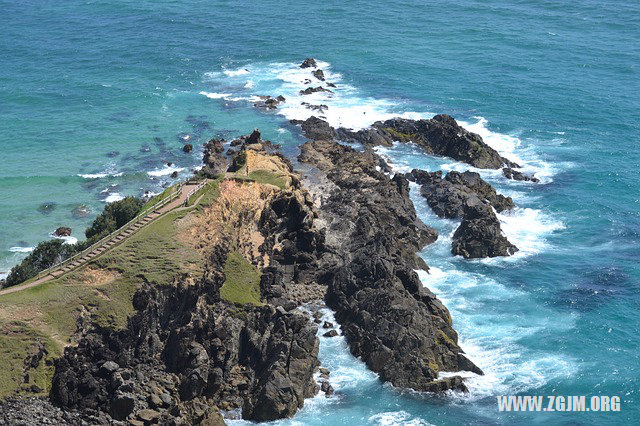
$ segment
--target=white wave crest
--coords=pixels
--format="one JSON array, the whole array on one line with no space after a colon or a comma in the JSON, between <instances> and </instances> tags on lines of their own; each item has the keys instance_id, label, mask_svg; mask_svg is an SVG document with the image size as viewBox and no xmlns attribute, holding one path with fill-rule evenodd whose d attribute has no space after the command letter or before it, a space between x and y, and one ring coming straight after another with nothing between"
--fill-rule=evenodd
<instances>
[{"instance_id":1,"label":"white wave crest","mask_svg":"<svg viewBox=\"0 0 640 426\"><path fill-rule=\"evenodd\" d=\"M165 176L170 175L175 172L180 172L186 169L183 167L178 167L174 165L170 166L165 165L162 169L158 169L151 171L146 172L149 176L156 177Z\"/></svg>"},{"instance_id":2,"label":"white wave crest","mask_svg":"<svg viewBox=\"0 0 640 426\"><path fill-rule=\"evenodd\" d=\"M15 246L9 248L9 251L15 253L27 253L31 252L36 248L34 247L25 247Z\"/></svg>"},{"instance_id":3,"label":"white wave crest","mask_svg":"<svg viewBox=\"0 0 640 426\"><path fill-rule=\"evenodd\" d=\"M122 200L125 197L118 193L113 193L109 195L103 200L103 201L107 203L110 203Z\"/></svg>"}]
</instances>

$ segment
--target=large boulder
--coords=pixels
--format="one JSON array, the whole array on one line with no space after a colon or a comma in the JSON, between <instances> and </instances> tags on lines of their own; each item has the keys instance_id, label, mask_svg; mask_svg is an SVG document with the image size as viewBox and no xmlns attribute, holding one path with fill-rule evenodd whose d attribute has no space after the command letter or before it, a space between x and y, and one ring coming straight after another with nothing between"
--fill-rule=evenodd
<instances>
[{"instance_id":1,"label":"large boulder","mask_svg":"<svg viewBox=\"0 0 640 426\"><path fill-rule=\"evenodd\" d=\"M62 226L60 227L59 227L54 231L53 235L57 237L66 237L71 236L72 230L71 228Z\"/></svg>"},{"instance_id":2,"label":"large boulder","mask_svg":"<svg viewBox=\"0 0 640 426\"><path fill-rule=\"evenodd\" d=\"M449 218L462 218L464 214L464 206L466 201L473 197L478 197L485 200L499 212L510 209L515 206L511 198L498 194L494 188L480 177L478 173L467 171L463 172L451 171L443 178L441 171L429 172L415 169L405 177L421 185L421 195L425 197L429 205L438 216Z\"/></svg>"},{"instance_id":3,"label":"large boulder","mask_svg":"<svg viewBox=\"0 0 640 426\"><path fill-rule=\"evenodd\" d=\"M203 167L202 172L208 175L213 176L223 173L227 170L228 162L227 158L223 155L225 140L221 139L213 138L204 145L203 160Z\"/></svg>"},{"instance_id":4,"label":"large boulder","mask_svg":"<svg viewBox=\"0 0 640 426\"><path fill-rule=\"evenodd\" d=\"M518 251L517 247L508 241L508 240L502 233L499 220L490 205L475 197L473 197L465 201L463 219L461 224L454 233L452 241L452 253L456 255L461 255L466 258L478 258L502 256L508 256L513 254Z\"/></svg>"},{"instance_id":5,"label":"large boulder","mask_svg":"<svg viewBox=\"0 0 640 426\"><path fill-rule=\"evenodd\" d=\"M337 136L336 130L325 121L315 116L312 116L305 120L291 120L291 123L300 125L304 136L311 140L328 140L326 141L334 140Z\"/></svg>"},{"instance_id":6,"label":"large boulder","mask_svg":"<svg viewBox=\"0 0 640 426\"><path fill-rule=\"evenodd\" d=\"M520 181L530 181L535 183L539 183L539 179L532 175L530 176L523 173L510 167L506 167L501 170L504 176L509 179Z\"/></svg>"},{"instance_id":7,"label":"large boulder","mask_svg":"<svg viewBox=\"0 0 640 426\"><path fill-rule=\"evenodd\" d=\"M315 68L317 67L317 63L315 59L313 58L308 58L304 60L300 66L300 68Z\"/></svg>"}]
</instances>

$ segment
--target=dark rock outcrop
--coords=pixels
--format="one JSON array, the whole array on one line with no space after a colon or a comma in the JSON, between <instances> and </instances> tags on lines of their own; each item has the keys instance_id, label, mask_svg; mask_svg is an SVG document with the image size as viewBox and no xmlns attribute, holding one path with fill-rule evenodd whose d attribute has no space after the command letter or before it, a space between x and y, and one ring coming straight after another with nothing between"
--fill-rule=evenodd
<instances>
[{"instance_id":1,"label":"dark rock outcrop","mask_svg":"<svg viewBox=\"0 0 640 426\"><path fill-rule=\"evenodd\" d=\"M515 207L511 198L498 194L492 186L482 179L478 173L467 171L462 173L454 171L449 172L443 179L441 171L429 172L415 169L405 175L408 179L421 185L420 192L434 212L441 217L463 219L461 224L454 234L452 245L452 253L467 258L506 256L514 254L518 249L515 245L511 244L502 233L500 223L492 207L499 212Z\"/></svg>"},{"instance_id":2,"label":"dark rock outcrop","mask_svg":"<svg viewBox=\"0 0 640 426\"><path fill-rule=\"evenodd\" d=\"M310 104L306 102L304 102L300 103L306 107L306 108L317 112L322 113L328 110L328 106L324 104L314 105L315 104Z\"/></svg>"},{"instance_id":3,"label":"dark rock outcrop","mask_svg":"<svg viewBox=\"0 0 640 426\"><path fill-rule=\"evenodd\" d=\"M481 370L465 357L457 343L457 335L451 326L451 318L446 308L418 279L415 268L429 268L415 255L424 245L435 241L437 233L419 220L409 197L408 181L399 175L392 179L378 170L379 158L370 151L360 152L332 141L314 141L302 145L299 160L317 167L326 177L327 181L316 188L321 200L319 219L326 224L326 239L327 251L322 261L326 263L323 274L318 276L318 280L328 285L326 302L333 309L352 353L365 361L367 366L393 385L423 391L441 391L447 389L466 390L461 379L438 380L438 372L466 369L482 374Z\"/></svg>"},{"instance_id":4,"label":"dark rock outcrop","mask_svg":"<svg viewBox=\"0 0 640 426\"><path fill-rule=\"evenodd\" d=\"M315 68L317 67L317 63L315 59L313 58L308 58L304 60L300 66L300 68Z\"/></svg>"},{"instance_id":5,"label":"dark rock outcrop","mask_svg":"<svg viewBox=\"0 0 640 426\"><path fill-rule=\"evenodd\" d=\"M220 273L212 273L213 281L186 287L161 288L146 286L137 292L133 300L137 313L130 319L127 329L117 332L103 328L90 333L75 347L67 348L63 357L57 361L51 394L53 402L64 408L80 410L87 415L106 413L116 420L151 417L159 421L197 423L221 409L241 408L245 419L265 421L291 416L303 405L304 399L313 395L316 387L312 377L317 367L318 340L315 335L317 329L304 314L270 306L232 308L219 300ZM206 401L215 401L215 407Z\"/></svg>"},{"instance_id":6,"label":"dark rock outcrop","mask_svg":"<svg viewBox=\"0 0 640 426\"><path fill-rule=\"evenodd\" d=\"M259 96L260 100L255 103L254 102L254 106L258 108L269 109L277 109L278 105L286 101L285 97L281 95L274 97L268 96Z\"/></svg>"},{"instance_id":7,"label":"dark rock outcrop","mask_svg":"<svg viewBox=\"0 0 640 426\"><path fill-rule=\"evenodd\" d=\"M323 70L319 69L317 70L315 70L312 72L313 76L317 78L318 80L325 81L325 78Z\"/></svg>"},{"instance_id":8,"label":"dark rock outcrop","mask_svg":"<svg viewBox=\"0 0 640 426\"><path fill-rule=\"evenodd\" d=\"M453 117L445 114L439 114L428 120L393 119L375 123L374 127L386 131L392 139L402 142L412 141L421 147L428 153L441 156L446 156L469 164L475 167L482 168L498 169L504 166L513 167L518 167L518 165L499 155L499 153L485 143L479 135L468 131L459 125Z\"/></svg>"},{"instance_id":9,"label":"dark rock outcrop","mask_svg":"<svg viewBox=\"0 0 640 426\"><path fill-rule=\"evenodd\" d=\"M479 135L468 131L459 125L451 116L444 114L439 114L430 119L417 120L396 118L382 122L378 121L368 128L357 131L341 128L332 130L333 140L342 140L346 142L358 142L366 146L390 146L394 141L405 142L412 142L418 145L430 154L450 157L456 160L464 162L478 168L485 168L496 169L504 167L519 167L517 164L499 155L499 153L485 143ZM313 133L307 135L304 129L304 124L313 118L314 123L308 123L307 127L316 127L320 126L315 116L305 121L296 120L294 124L301 124L304 132L308 138L318 140ZM331 127L326 121L322 127ZM311 87L305 90L316 90Z\"/></svg>"},{"instance_id":10,"label":"dark rock outcrop","mask_svg":"<svg viewBox=\"0 0 640 426\"><path fill-rule=\"evenodd\" d=\"M60 227L59 227L54 231L53 235L57 237L64 237L71 236L72 230L71 228L62 226Z\"/></svg>"},{"instance_id":11,"label":"dark rock outcrop","mask_svg":"<svg viewBox=\"0 0 640 426\"><path fill-rule=\"evenodd\" d=\"M309 87L303 90L298 91L302 95L308 95L314 93L320 92L324 92L333 93L332 91L321 86L316 86L318 87Z\"/></svg>"},{"instance_id":12,"label":"dark rock outcrop","mask_svg":"<svg viewBox=\"0 0 640 426\"><path fill-rule=\"evenodd\" d=\"M191 153L193 149L193 145L191 144L185 144L182 149L184 153Z\"/></svg>"},{"instance_id":13,"label":"dark rock outcrop","mask_svg":"<svg viewBox=\"0 0 640 426\"><path fill-rule=\"evenodd\" d=\"M204 145L203 160L203 167L202 172L208 175L214 176L223 173L227 170L228 161L223 154L224 150L223 144L227 141L220 139L213 138Z\"/></svg>"},{"instance_id":14,"label":"dark rock outcrop","mask_svg":"<svg viewBox=\"0 0 640 426\"><path fill-rule=\"evenodd\" d=\"M425 197L429 205L438 216L449 218L462 218L464 214L464 206L466 201L473 197L478 197L485 200L499 212L515 207L511 198L498 194L492 186L482 179L478 173L467 171L463 172L451 171L442 179L442 171L430 172L415 169L405 177L421 185L421 195Z\"/></svg>"},{"instance_id":15,"label":"dark rock outcrop","mask_svg":"<svg viewBox=\"0 0 640 426\"><path fill-rule=\"evenodd\" d=\"M509 179L520 181L530 181L535 183L539 183L539 179L532 175L531 176L523 174L522 172L513 169L509 167L506 167L501 170L504 176Z\"/></svg>"},{"instance_id":16,"label":"dark rock outcrop","mask_svg":"<svg viewBox=\"0 0 640 426\"><path fill-rule=\"evenodd\" d=\"M290 123L300 125L304 136L311 140L334 140L338 134L334 128L330 126L327 122L317 117L313 116L305 120L291 120Z\"/></svg>"},{"instance_id":17,"label":"dark rock outcrop","mask_svg":"<svg viewBox=\"0 0 640 426\"><path fill-rule=\"evenodd\" d=\"M502 233L499 221L490 205L476 197L472 197L465 201L464 208L463 219L461 224L455 232L452 241L452 253L456 255L461 255L466 258L478 258L502 256L508 256L513 254L518 251L517 247L508 241L508 240Z\"/></svg>"}]
</instances>

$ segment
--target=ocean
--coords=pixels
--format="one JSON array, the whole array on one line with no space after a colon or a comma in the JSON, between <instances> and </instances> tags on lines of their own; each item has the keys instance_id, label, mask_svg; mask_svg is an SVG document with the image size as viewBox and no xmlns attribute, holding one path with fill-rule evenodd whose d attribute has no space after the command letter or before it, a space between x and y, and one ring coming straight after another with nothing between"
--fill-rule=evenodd
<instances>
[{"instance_id":1,"label":"ocean","mask_svg":"<svg viewBox=\"0 0 640 426\"><path fill-rule=\"evenodd\" d=\"M304 140L290 119L310 116L302 101L327 105L326 118L333 124L357 129L389 116L428 117L448 112L501 153L541 179L541 184L507 181L497 171L476 170L500 192L513 198L519 208L500 216L504 232L521 250L510 258L468 261L451 255L448 247L457 222L436 217L415 189L411 193L421 220L440 231L440 239L420 253L432 269L419 277L449 308L464 351L487 374L468 378L470 393L435 397L403 392L383 384L349 353L343 338L321 338L320 361L331 370L335 397L313 397L295 417L280 424L583 424L622 424L640 421L640 191L640 3L615 1L460 1L451 3L416 1L209 1L0 1L0 273L5 273L58 226L70 226L76 239L107 202L129 195L160 192L162 187L186 176L201 163L202 143L214 136L233 138L257 128L292 157ZM499 413L497 395L615 395L621 398L621 412ZM467 170L470 166L445 158L429 157L412 144L377 149L398 170ZM337 84L334 94L298 95L311 71L297 67L305 57L317 57L328 80ZM265 112L252 107L257 95L284 95L288 101L277 110ZM184 143L194 144L193 153L182 152Z\"/></svg>"}]
</instances>

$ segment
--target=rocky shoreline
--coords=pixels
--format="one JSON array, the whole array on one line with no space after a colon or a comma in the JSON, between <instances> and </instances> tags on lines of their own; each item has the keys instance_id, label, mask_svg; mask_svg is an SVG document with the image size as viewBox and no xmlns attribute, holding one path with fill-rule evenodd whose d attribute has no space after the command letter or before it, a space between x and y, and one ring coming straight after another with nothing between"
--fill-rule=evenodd
<instances>
[{"instance_id":1,"label":"rocky shoreline","mask_svg":"<svg viewBox=\"0 0 640 426\"><path fill-rule=\"evenodd\" d=\"M78 321L77 339L56 362L49 398L10 398L0 403L0 420L10 424L24 424L24 413L36 413L32 419L50 418L61 424L224 424L224 416L259 421L269 421L293 416L306 400L322 391L329 398L334 394L329 371L320 366L318 332L327 337L338 336L334 323L323 322L317 310L326 305L332 310L352 353L392 386L423 392L468 391L461 371L483 375L482 370L463 354L448 309L418 278L416 269L430 270L417 253L438 239L437 232L419 220L410 197L410 181L420 186L420 193L438 216L462 220L452 239L452 253L469 258L513 255L518 249L503 236L496 213L515 208L513 200L498 193L475 172L431 172L416 170L406 174L397 173L371 148L412 141L429 154L446 156L478 168L502 169L507 178L535 180L513 169L519 165L499 155L477 135L465 130L450 116L440 114L429 120L391 119L362 130L335 129L319 117L295 122L309 141L302 145L297 159L306 176L301 176L271 142L263 140L258 130L231 141L213 138L204 146L203 167L199 175L219 182L218 197L189 220L190 244L205 257L202 276L179 278L173 285L158 286L141 279L131 301L134 311L121 330ZM230 293L232 275L242 268L249 271L240 280L255 280L255 289L240 286L245 292L256 290L254 295ZM326 78L313 59L307 59L300 67L311 68L317 81ZM266 96L257 107L271 109L286 99ZM360 151L339 142L358 143ZM310 87L309 92L327 89Z\"/></svg>"}]
</instances>

